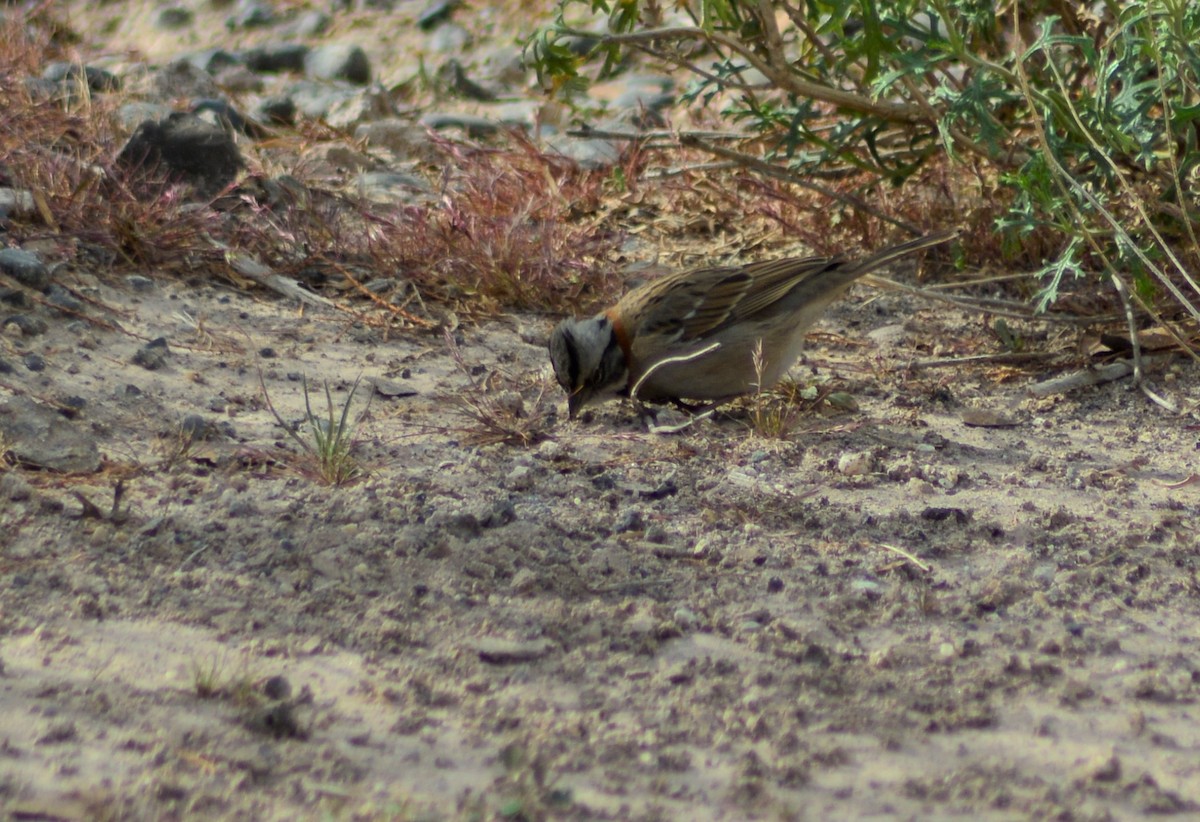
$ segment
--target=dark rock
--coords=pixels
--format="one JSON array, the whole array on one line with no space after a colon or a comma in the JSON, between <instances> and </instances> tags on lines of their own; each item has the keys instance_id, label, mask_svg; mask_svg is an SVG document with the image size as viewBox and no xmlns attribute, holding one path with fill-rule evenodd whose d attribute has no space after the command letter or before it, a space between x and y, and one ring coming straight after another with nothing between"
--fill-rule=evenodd
<instances>
[{"instance_id":1,"label":"dark rock","mask_svg":"<svg viewBox=\"0 0 1200 822\"><path fill-rule=\"evenodd\" d=\"M243 163L232 137L221 127L207 122L193 114L177 112L160 122L143 122L118 156L118 163L130 168L145 167L153 168L160 167L173 177L191 183L201 196L211 196L231 184Z\"/></svg>"},{"instance_id":2,"label":"dark rock","mask_svg":"<svg viewBox=\"0 0 1200 822\"><path fill-rule=\"evenodd\" d=\"M152 279L139 275L129 275L125 278L128 285L136 292L147 292L153 290L155 284Z\"/></svg>"},{"instance_id":3,"label":"dark rock","mask_svg":"<svg viewBox=\"0 0 1200 822\"><path fill-rule=\"evenodd\" d=\"M0 288L0 303L12 306L19 309L26 309L31 307L33 303L24 290L16 288Z\"/></svg>"},{"instance_id":4,"label":"dark rock","mask_svg":"<svg viewBox=\"0 0 1200 822\"><path fill-rule=\"evenodd\" d=\"M193 66L209 74L214 75L226 69L244 64L241 57L224 49L214 48L188 55L184 59Z\"/></svg>"},{"instance_id":5,"label":"dark rock","mask_svg":"<svg viewBox=\"0 0 1200 822\"><path fill-rule=\"evenodd\" d=\"M22 249L10 248L0 249L0 273L7 275L25 286L41 291L45 291L50 282L50 273L49 269L36 254Z\"/></svg>"},{"instance_id":6,"label":"dark rock","mask_svg":"<svg viewBox=\"0 0 1200 822\"><path fill-rule=\"evenodd\" d=\"M40 354L30 352L23 357L23 363L28 370L32 372L41 372L45 370L46 364L45 360Z\"/></svg>"},{"instance_id":7,"label":"dark rock","mask_svg":"<svg viewBox=\"0 0 1200 822\"><path fill-rule=\"evenodd\" d=\"M136 352L133 358L133 363L139 365L149 370L156 370L161 368L166 364L170 354L166 338L160 337L146 344Z\"/></svg>"},{"instance_id":8,"label":"dark rock","mask_svg":"<svg viewBox=\"0 0 1200 822\"><path fill-rule=\"evenodd\" d=\"M209 440L217 433L216 428L203 417L197 414L189 414L182 419L179 427L180 433L190 441Z\"/></svg>"},{"instance_id":9,"label":"dark rock","mask_svg":"<svg viewBox=\"0 0 1200 822\"><path fill-rule=\"evenodd\" d=\"M82 301L73 296L70 292L57 285L52 283L48 287L46 291L47 299L49 303L67 313L79 313L84 311L85 307Z\"/></svg>"},{"instance_id":10,"label":"dark rock","mask_svg":"<svg viewBox=\"0 0 1200 822\"><path fill-rule=\"evenodd\" d=\"M632 531L641 531L644 527L644 520L640 511L636 509L628 509L618 522L615 528L616 533L624 533Z\"/></svg>"},{"instance_id":11,"label":"dark rock","mask_svg":"<svg viewBox=\"0 0 1200 822\"><path fill-rule=\"evenodd\" d=\"M254 110L254 117L262 122L278 125L292 125L295 121L297 110L296 102L289 95L275 95L263 99Z\"/></svg>"},{"instance_id":12,"label":"dark rock","mask_svg":"<svg viewBox=\"0 0 1200 822\"><path fill-rule=\"evenodd\" d=\"M305 68L305 61L311 50L307 45L296 43L288 43L251 49L243 53L243 58L247 66L254 71L271 73L286 72L303 72Z\"/></svg>"},{"instance_id":13,"label":"dark rock","mask_svg":"<svg viewBox=\"0 0 1200 822\"><path fill-rule=\"evenodd\" d=\"M267 679L263 685L263 693L267 698L275 700L281 700L286 699L291 695L292 689L291 685L287 678L281 675L276 675Z\"/></svg>"},{"instance_id":14,"label":"dark rock","mask_svg":"<svg viewBox=\"0 0 1200 822\"><path fill-rule=\"evenodd\" d=\"M434 0L422 10L417 19L417 26L424 31L431 31L449 19L459 4L458 0Z\"/></svg>"},{"instance_id":15,"label":"dark rock","mask_svg":"<svg viewBox=\"0 0 1200 822\"><path fill-rule=\"evenodd\" d=\"M317 47L309 51L305 58L305 72L310 77L321 80L343 80L360 85L365 85L371 81L371 68L369 58L360 46L349 44L330 44Z\"/></svg>"},{"instance_id":16,"label":"dark rock","mask_svg":"<svg viewBox=\"0 0 1200 822\"><path fill-rule=\"evenodd\" d=\"M0 357L0 374L9 374L13 373L15 369L12 364Z\"/></svg>"},{"instance_id":17,"label":"dark rock","mask_svg":"<svg viewBox=\"0 0 1200 822\"><path fill-rule=\"evenodd\" d=\"M0 329L6 328L10 325L14 325L19 328L23 336L37 336L46 332L47 328L47 324L41 319L25 314L13 314L0 321Z\"/></svg>"}]
</instances>

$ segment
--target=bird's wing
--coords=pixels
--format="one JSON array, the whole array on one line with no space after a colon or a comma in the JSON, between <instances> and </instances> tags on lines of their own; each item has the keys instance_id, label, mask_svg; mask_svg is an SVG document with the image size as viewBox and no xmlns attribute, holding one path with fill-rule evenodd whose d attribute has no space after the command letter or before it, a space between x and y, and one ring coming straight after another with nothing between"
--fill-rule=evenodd
<instances>
[{"instance_id":1,"label":"bird's wing","mask_svg":"<svg viewBox=\"0 0 1200 822\"><path fill-rule=\"evenodd\" d=\"M746 266L742 269L751 279L752 285L732 309L731 319L738 321L747 319L768 311L774 305L782 300L802 283L819 277L827 272L840 267L844 262L842 258L808 257L758 262Z\"/></svg>"},{"instance_id":2,"label":"bird's wing","mask_svg":"<svg viewBox=\"0 0 1200 822\"><path fill-rule=\"evenodd\" d=\"M753 285L753 279L740 267L722 267L681 273L660 279L627 295L617 309L624 316L641 317L635 328L630 329L635 340L656 338L659 343L696 341L727 322Z\"/></svg>"}]
</instances>

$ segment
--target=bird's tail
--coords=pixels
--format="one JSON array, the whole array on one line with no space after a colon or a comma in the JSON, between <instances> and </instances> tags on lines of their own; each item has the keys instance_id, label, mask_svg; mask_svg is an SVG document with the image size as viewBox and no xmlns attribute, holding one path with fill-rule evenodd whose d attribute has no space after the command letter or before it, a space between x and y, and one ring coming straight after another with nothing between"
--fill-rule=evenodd
<instances>
[{"instance_id":1,"label":"bird's tail","mask_svg":"<svg viewBox=\"0 0 1200 822\"><path fill-rule=\"evenodd\" d=\"M939 245L957 237L960 232L956 229L951 229L930 234L886 248L862 260L851 264L847 273L853 273L854 277L861 276L880 268L902 257L920 250Z\"/></svg>"}]
</instances>

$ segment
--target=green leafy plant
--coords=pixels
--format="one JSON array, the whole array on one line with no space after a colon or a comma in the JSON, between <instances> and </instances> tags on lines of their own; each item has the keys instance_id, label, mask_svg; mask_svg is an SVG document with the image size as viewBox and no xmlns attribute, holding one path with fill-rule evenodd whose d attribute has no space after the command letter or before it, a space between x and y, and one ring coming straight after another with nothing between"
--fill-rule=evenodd
<instances>
[{"instance_id":1,"label":"green leafy plant","mask_svg":"<svg viewBox=\"0 0 1200 822\"><path fill-rule=\"evenodd\" d=\"M328 382L324 383L326 403L325 416L319 416L312 408L310 391L306 378L303 382L305 405L305 423L307 427L309 438L305 439L283 420L274 407L260 375L260 383L267 406L278 423L312 460L317 474L326 482L332 485L345 485L363 476L363 469L352 453L354 441L355 425L350 418L350 409L361 379L357 377L339 411L334 404Z\"/></svg>"}]
</instances>

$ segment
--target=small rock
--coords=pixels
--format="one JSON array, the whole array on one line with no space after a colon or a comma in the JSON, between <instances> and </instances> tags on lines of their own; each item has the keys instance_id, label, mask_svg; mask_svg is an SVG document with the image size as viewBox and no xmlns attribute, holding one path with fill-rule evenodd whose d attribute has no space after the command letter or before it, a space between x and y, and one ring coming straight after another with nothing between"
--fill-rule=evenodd
<instances>
[{"instance_id":1,"label":"small rock","mask_svg":"<svg viewBox=\"0 0 1200 822\"><path fill-rule=\"evenodd\" d=\"M240 154L232 137L226 130L191 113L174 112L164 121L142 123L118 156L118 163L128 168L161 168L177 178L192 183L201 196L211 196L232 183L243 164Z\"/></svg>"},{"instance_id":2,"label":"small rock","mask_svg":"<svg viewBox=\"0 0 1200 822\"><path fill-rule=\"evenodd\" d=\"M41 372L45 370L46 366L45 359L40 355L32 352L27 354L23 357L23 363L28 370L32 372Z\"/></svg>"},{"instance_id":3,"label":"small rock","mask_svg":"<svg viewBox=\"0 0 1200 822\"><path fill-rule=\"evenodd\" d=\"M289 29L298 36L303 38L319 36L327 31L332 19L329 15L319 10L312 10L301 13L291 25Z\"/></svg>"},{"instance_id":4,"label":"small rock","mask_svg":"<svg viewBox=\"0 0 1200 822\"><path fill-rule=\"evenodd\" d=\"M138 292L148 292L153 290L155 284L152 279L139 275L128 275L125 279L130 288Z\"/></svg>"},{"instance_id":5,"label":"small rock","mask_svg":"<svg viewBox=\"0 0 1200 822\"><path fill-rule=\"evenodd\" d=\"M266 73L293 72L299 73L305 71L306 61L311 50L308 46L300 43L286 43L251 49L243 52L242 57L247 67L253 71Z\"/></svg>"},{"instance_id":6,"label":"small rock","mask_svg":"<svg viewBox=\"0 0 1200 822\"><path fill-rule=\"evenodd\" d=\"M317 47L309 51L304 60L304 68L307 76L321 80L345 80L356 85L365 85L371 81L371 68L369 58L360 46L349 44L330 44Z\"/></svg>"},{"instance_id":7,"label":"small rock","mask_svg":"<svg viewBox=\"0 0 1200 822\"><path fill-rule=\"evenodd\" d=\"M160 337L146 344L137 351L132 360L134 364L140 365L148 370L156 370L163 367L167 362L170 352L166 338Z\"/></svg>"},{"instance_id":8,"label":"small rock","mask_svg":"<svg viewBox=\"0 0 1200 822\"><path fill-rule=\"evenodd\" d=\"M49 269L36 254L22 249L12 248L0 249L0 272L7 275L23 285L43 292L48 286L50 281L50 273Z\"/></svg>"},{"instance_id":9,"label":"small rock","mask_svg":"<svg viewBox=\"0 0 1200 822\"><path fill-rule=\"evenodd\" d=\"M176 31L190 26L195 18L193 12L185 7L172 5L159 8L153 13L151 21L153 26L162 30L171 31Z\"/></svg>"},{"instance_id":10,"label":"small rock","mask_svg":"<svg viewBox=\"0 0 1200 822\"><path fill-rule=\"evenodd\" d=\"M290 125L295 122L297 107L295 102L290 95L273 95L263 99L254 109L253 116L261 122L278 125Z\"/></svg>"},{"instance_id":11,"label":"small rock","mask_svg":"<svg viewBox=\"0 0 1200 822\"><path fill-rule=\"evenodd\" d=\"M1115 753L1108 755L1098 755L1079 766L1075 771L1076 779L1081 781L1116 782L1121 778L1122 769L1119 757Z\"/></svg>"},{"instance_id":12,"label":"small rock","mask_svg":"<svg viewBox=\"0 0 1200 822\"><path fill-rule=\"evenodd\" d=\"M288 699L292 692L292 687L287 678L281 675L276 675L267 679L263 685L263 692L269 699L278 700Z\"/></svg>"},{"instance_id":13,"label":"small rock","mask_svg":"<svg viewBox=\"0 0 1200 822\"><path fill-rule=\"evenodd\" d=\"M529 568L522 568L514 574L510 584L511 588L516 592L526 594L534 592L539 586L540 582L537 574ZM2 486L0 486L0 492L2 492Z\"/></svg>"},{"instance_id":14,"label":"small rock","mask_svg":"<svg viewBox=\"0 0 1200 822\"><path fill-rule=\"evenodd\" d=\"M417 26L423 31L431 31L448 20L459 4L459 0L435 0L424 8L417 18Z\"/></svg>"},{"instance_id":15,"label":"small rock","mask_svg":"<svg viewBox=\"0 0 1200 822\"><path fill-rule=\"evenodd\" d=\"M17 189L6 187L0 187L0 222L8 217L27 218L35 214L35 202L31 191L24 189Z\"/></svg>"},{"instance_id":16,"label":"small rock","mask_svg":"<svg viewBox=\"0 0 1200 822\"><path fill-rule=\"evenodd\" d=\"M217 432L217 428L198 414L189 414L182 419L179 426L180 433L191 441L208 440Z\"/></svg>"},{"instance_id":17,"label":"small rock","mask_svg":"<svg viewBox=\"0 0 1200 822\"><path fill-rule=\"evenodd\" d=\"M555 646L551 640L543 639L523 642L494 638L485 638L475 642L475 648L481 660L485 663L499 665L533 662L547 656Z\"/></svg>"},{"instance_id":18,"label":"small rock","mask_svg":"<svg viewBox=\"0 0 1200 822\"><path fill-rule=\"evenodd\" d=\"M673 619L676 625L683 631L694 631L699 624L699 616L693 611L687 608L681 607L674 612Z\"/></svg>"},{"instance_id":19,"label":"small rock","mask_svg":"<svg viewBox=\"0 0 1200 822\"><path fill-rule=\"evenodd\" d=\"M185 56L182 59L201 71L211 75L215 75L226 69L244 64L241 57L223 49L213 48Z\"/></svg>"},{"instance_id":20,"label":"small rock","mask_svg":"<svg viewBox=\"0 0 1200 822\"><path fill-rule=\"evenodd\" d=\"M25 397L14 397L0 405L0 434L11 443L10 449L17 462L66 473L93 473L99 469L101 460L95 439L77 428L56 411L41 405Z\"/></svg>"},{"instance_id":21,"label":"small rock","mask_svg":"<svg viewBox=\"0 0 1200 822\"><path fill-rule=\"evenodd\" d=\"M46 290L47 299L49 303L57 308L62 310L62 313L79 313L84 311L85 307L83 303L66 290L55 284L50 284Z\"/></svg>"},{"instance_id":22,"label":"small rock","mask_svg":"<svg viewBox=\"0 0 1200 822\"><path fill-rule=\"evenodd\" d=\"M839 459L837 465L838 472L845 476L860 476L869 473L872 463L871 454L864 452L856 452L842 455Z\"/></svg>"},{"instance_id":23,"label":"small rock","mask_svg":"<svg viewBox=\"0 0 1200 822\"><path fill-rule=\"evenodd\" d=\"M37 336L46 332L48 326L42 319L25 314L13 314L0 321L6 335L28 337ZM20 333L15 335L10 331L9 326L13 326Z\"/></svg>"},{"instance_id":24,"label":"small rock","mask_svg":"<svg viewBox=\"0 0 1200 822\"><path fill-rule=\"evenodd\" d=\"M556 135L547 141L547 151L561 155L573 161L584 170L601 170L617 164L621 157L621 149L614 142L597 138L576 138L563 135Z\"/></svg>"},{"instance_id":25,"label":"small rock","mask_svg":"<svg viewBox=\"0 0 1200 822\"><path fill-rule=\"evenodd\" d=\"M188 59L176 59L151 75L153 94L157 99L198 98L208 98L220 96L221 92L212 74L198 67Z\"/></svg>"},{"instance_id":26,"label":"small rock","mask_svg":"<svg viewBox=\"0 0 1200 822\"><path fill-rule=\"evenodd\" d=\"M484 117L460 113L444 112L428 112L421 117L419 121L421 125L437 131L454 128L463 129L470 136L474 138L486 137L495 133L498 129L498 124Z\"/></svg>"}]
</instances>

